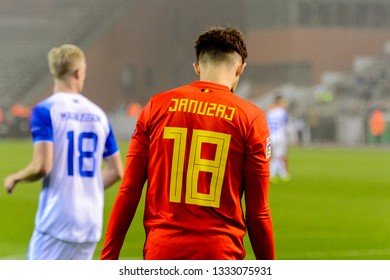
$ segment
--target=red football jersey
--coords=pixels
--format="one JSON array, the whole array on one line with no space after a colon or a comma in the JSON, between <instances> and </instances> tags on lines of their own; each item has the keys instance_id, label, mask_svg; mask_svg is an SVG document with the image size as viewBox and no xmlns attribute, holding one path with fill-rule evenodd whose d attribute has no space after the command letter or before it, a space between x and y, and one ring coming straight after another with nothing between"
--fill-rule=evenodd
<instances>
[{"instance_id":1,"label":"red football jersey","mask_svg":"<svg viewBox=\"0 0 390 280\"><path fill-rule=\"evenodd\" d=\"M258 184L262 178L268 178L269 174L270 145L269 132L264 112L256 106L236 96L226 86L206 82L196 81L191 84L156 95L148 103L139 117L127 154L128 159L124 179L119 196L129 196L132 188L137 188L137 195L139 198L142 178L126 178L130 176L140 177L146 176L146 172L127 172L132 161L135 166L147 163L147 187L144 218L146 237L144 252L145 259L243 259L245 255L243 240L247 228L241 204L242 196L248 185L252 187L259 196L250 198L255 206L251 211L257 211L252 216L266 221L265 227L269 235L254 231L255 238L269 238L260 244L266 243L273 248L272 232L268 201L268 181L262 185ZM137 198L127 202L134 205L125 211L124 199L120 206L115 206L110 219L118 220L117 227L126 227L134 212L124 225L118 221L136 209ZM109 256L110 247L122 246L113 240L118 233L111 220L108 227L106 244L102 256ZM133 183L126 183L127 179L137 181L138 187ZM126 233L127 228L120 231L122 235Z\"/></svg>"}]
</instances>

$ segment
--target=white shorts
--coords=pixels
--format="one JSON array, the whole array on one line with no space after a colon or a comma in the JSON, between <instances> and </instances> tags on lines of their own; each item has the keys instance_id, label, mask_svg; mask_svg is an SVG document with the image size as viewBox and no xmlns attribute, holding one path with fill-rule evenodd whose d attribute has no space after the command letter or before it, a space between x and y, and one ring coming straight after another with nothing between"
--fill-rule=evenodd
<instances>
[{"instance_id":1,"label":"white shorts","mask_svg":"<svg viewBox=\"0 0 390 280\"><path fill-rule=\"evenodd\" d=\"M93 256L96 246L96 242L89 242L79 243L63 241L44 233L34 231L32 236L30 242L27 258L29 260L91 260Z\"/></svg>"}]
</instances>

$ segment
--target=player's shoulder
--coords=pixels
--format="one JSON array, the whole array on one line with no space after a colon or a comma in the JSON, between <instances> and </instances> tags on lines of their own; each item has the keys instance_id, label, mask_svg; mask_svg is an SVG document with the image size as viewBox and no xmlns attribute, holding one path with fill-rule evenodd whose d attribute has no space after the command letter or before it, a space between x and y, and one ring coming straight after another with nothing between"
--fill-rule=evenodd
<instances>
[{"instance_id":1,"label":"player's shoulder","mask_svg":"<svg viewBox=\"0 0 390 280\"><path fill-rule=\"evenodd\" d=\"M144 107L146 108L150 108L150 109L154 108L158 110L158 109L163 108L169 104L170 104L172 98L179 98L185 96L187 96L188 92L188 88L187 90L188 85L178 87L174 88L164 91L152 95L148 102L148 104Z\"/></svg>"},{"instance_id":2,"label":"player's shoulder","mask_svg":"<svg viewBox=\"0 0 390 280\"><path fill-rule=\"evenodd\" d=\"M154 94L151 98L151 100L158 100L170 98L172 95L177 96L178 93L182 93L188 91L186 90L190 89L190 85L184 85L177 87L164 91Z\"/></svg>"},{"instance_id":3,"label":"player's shoulder","mask_svg":"<svg viewBox=\"0 0 390 280\"><path fill-rule=\"evenodd\" d=\"M94 102L85 96L81 95L80 98L81 99L89 106L95 110L100 112L102 114L106 114L104 110L98 105Z\"/></svg>"},{"instance_id":4,"label":"player's shoulder","mask_svg":"<svg viewBox=\"0 0 390 280\"><path fill-rule=\"evenodd\" d=\"M234 95L234 101L236 105L240 110L242 112L248 115L252 115L253 117L266 115L265 114L265 111L261 108L252 102L248 100L242 98L236 95Z\"/></svg>"},{"instance_id":5,"label":"player's shoulder","mask_svg":"<svg viewBox=\"0 0 390 280\"><path fill-rule=\"evenodd\" d=\"M105 120L105 123L109 123L109 119L106 113L103 108L98 105L91 100L89 99L85 96L81 95L80 98L88 107L88 111L91 113L98 115L101 118Z\"/></svg>"},{"instance_id":6,"label":"player's shoulder","mask_svg":"<svg viewBox=\"0 0 390 280\"><path fill-rule=\"evenodd\" d=\"M55 104L56 104L56 97L53 95L50 96L42 100L35 105L32 110L34 112L32 113L39 111L49 111L51 107Z\"/></svg>"},{"instance_id":7,"label":"player's shoulder","mask_svg":"<svg viewBox=\"0 0 390 280\"><path fill-rule=\"evenodd\" d=\"M276 108L272 108L267 111L270 114L278 115L282 116L287 115L287 110L283 109L285 108L279 107L274 107Z\"/></svg>"}]
</instances>

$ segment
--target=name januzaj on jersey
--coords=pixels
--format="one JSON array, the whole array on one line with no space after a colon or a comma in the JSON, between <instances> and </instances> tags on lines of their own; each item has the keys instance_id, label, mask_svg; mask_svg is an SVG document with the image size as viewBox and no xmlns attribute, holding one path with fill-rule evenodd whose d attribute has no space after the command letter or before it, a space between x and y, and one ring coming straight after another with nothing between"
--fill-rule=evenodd
<instances>
[{"instance_id":1,"label":"name januzaj on jersey","mask_svg":"<svg viewBox=\"0 0 390 280\"><path fill-rule=\"evenodd\" d=\"M171 98L171 105L168 109L168 111L173 112L184 112L216 117L222 118L230 121L233 119L236 109L237 108L227 106L222 104L212 103L195 100L184 98Z\"/></svg>"},{"instance_id":2,"label":"name januzaj on jersey","mask_svg":"<svg viewBox=\"0 0 390 280\"><path fill-rule=\"evenodd\" d=\"M69 112L63 112L61 113L60 114L61 120L65 121L72 120L70 121L87 122L101 122L100 116L97 115L92 113L87 113Z\"/></svg>"}]
</instances>

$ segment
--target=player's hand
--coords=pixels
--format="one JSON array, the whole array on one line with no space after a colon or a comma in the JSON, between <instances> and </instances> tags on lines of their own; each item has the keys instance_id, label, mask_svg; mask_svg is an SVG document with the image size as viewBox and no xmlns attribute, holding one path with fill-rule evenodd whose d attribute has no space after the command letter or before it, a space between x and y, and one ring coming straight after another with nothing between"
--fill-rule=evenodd
<instances>
[{"instance_id":1,"label":"player's hand","mask_svg":"<svg viewBox=\"0 0 390 280\"><path fill-rule=\"evenodd\" d=\"M10 175L6 177L4 181L4 187L7 193L12 193L12 192L16 185L16 181L12 175Z\"/></svg>"}]
</instances>

